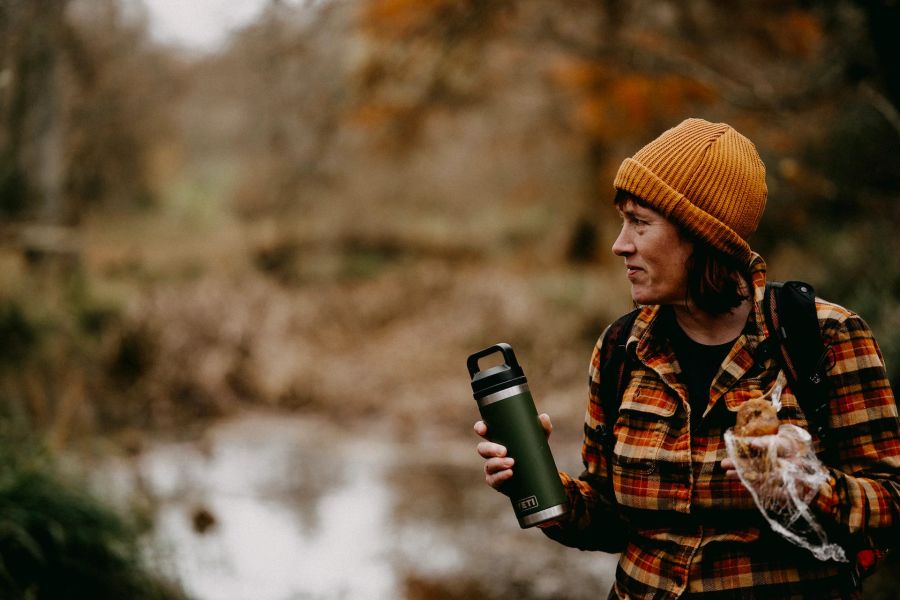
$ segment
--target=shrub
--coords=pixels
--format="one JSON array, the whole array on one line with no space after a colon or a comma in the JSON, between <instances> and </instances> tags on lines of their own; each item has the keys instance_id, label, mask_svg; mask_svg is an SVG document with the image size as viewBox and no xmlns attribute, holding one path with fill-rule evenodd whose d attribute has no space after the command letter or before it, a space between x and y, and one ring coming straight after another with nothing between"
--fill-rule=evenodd
<instances>
[{"instance_id":1,"label":"shrub","mask_svg":"<svg viewBox=\"0 0 900 600\"><path fill-rule=\"evenodd\" d=\"M155 600L185 599L184 593L148 570L142 562L137 529L130 521L89 495L81 485L65 479L58 471L51 456L29 437L19 433L6 421L0 428L0 515L0 597L35 600L73 598Z\"/></svg>"}]
</instances>

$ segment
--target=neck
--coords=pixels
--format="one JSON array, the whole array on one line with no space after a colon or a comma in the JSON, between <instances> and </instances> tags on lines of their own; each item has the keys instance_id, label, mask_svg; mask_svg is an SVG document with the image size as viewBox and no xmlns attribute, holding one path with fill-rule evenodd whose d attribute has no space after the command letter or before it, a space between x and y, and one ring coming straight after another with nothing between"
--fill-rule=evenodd
<instances>
[{"instance_id":1,"label":"neck","mask_svg":"<svg viewBox=\"0 0 900 600\"><path fill-rule=\"evenodd\" d=\"M710 314L690 305L677 305L673 306L676 319L678 324L687 336L695 342L706 345L713 345L724 344L737 338L743 330L752 307L750 300L744 300L739 306L724 314Z\"/></svg>"}]
</instances>

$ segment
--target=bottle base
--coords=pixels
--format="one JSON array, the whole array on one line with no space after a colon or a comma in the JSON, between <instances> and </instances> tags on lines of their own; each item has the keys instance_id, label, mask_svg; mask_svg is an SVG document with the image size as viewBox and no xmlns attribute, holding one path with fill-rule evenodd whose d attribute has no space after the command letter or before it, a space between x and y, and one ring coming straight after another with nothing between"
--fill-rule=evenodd
<instances>
[{"instance_id":1,"label":"bottle base","mask_svg":"<svg viewBox=\"0 0 900 600\"><path fill-rule=\"evenodd\" d=\"M567 503L562 503L537 512L526 515L518 518L519 524L521 528L527 528L532 527L547 521L564 515L568 512L569 508Z\"/></svg>"}]
</instances>

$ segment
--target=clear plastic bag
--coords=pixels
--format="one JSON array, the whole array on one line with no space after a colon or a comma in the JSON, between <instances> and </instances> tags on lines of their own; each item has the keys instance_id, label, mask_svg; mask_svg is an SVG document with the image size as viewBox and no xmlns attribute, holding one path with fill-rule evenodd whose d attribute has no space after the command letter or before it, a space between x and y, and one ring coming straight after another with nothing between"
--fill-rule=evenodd
<instances>
[{"instance_id":1,"label":"clear plastic bag","mask_svg":"<svg viewBox=\"0 0 900 600\"><path fill-rule=\"evenodd\" d=\"M791 542L810 551L819 560L832 560L847 562L846 554L840 546L829 542L825 531L817 521L810 507L820 487L828 478L828 471L817 458L812 448L811 437L807 431L794 425L781 424L776 434L753 437L736 436L731 428L724 435L728 456L733 461L740 480L749 491L762 514L774 530ZM781 385L779 381L771 393L771 399L776 410L780 409L780 397ZM779 448L790 449L789 456L779 456Z\"/></svg>"}]
</instances>

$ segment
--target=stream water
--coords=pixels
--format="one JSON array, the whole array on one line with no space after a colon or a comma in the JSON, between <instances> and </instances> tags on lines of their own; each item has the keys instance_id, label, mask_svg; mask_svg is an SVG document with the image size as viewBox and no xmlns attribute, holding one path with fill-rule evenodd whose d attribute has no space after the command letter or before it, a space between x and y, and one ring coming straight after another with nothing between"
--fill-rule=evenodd
<instances>
[{"instance_id":1,"label":"stream water","mask_svg":"<svg viewBox=\"0 0 900 600\"><path fill-rule=\"evenodd\" d=\"M105 493L143 503L156 524L147 540L147 555L161 570L180 581L188 593L199 600L439 599L458 598L576 599L606 596L616 559L606 554L583 553L556 545L534 530L519 530L507 500L484 487L473 441L397 442L370 430L346 431L327 421L305 417L254 414L214 426L200 443L158 443L132 459L110 463L98 483Z\"/></svg>"}]
</instances>

